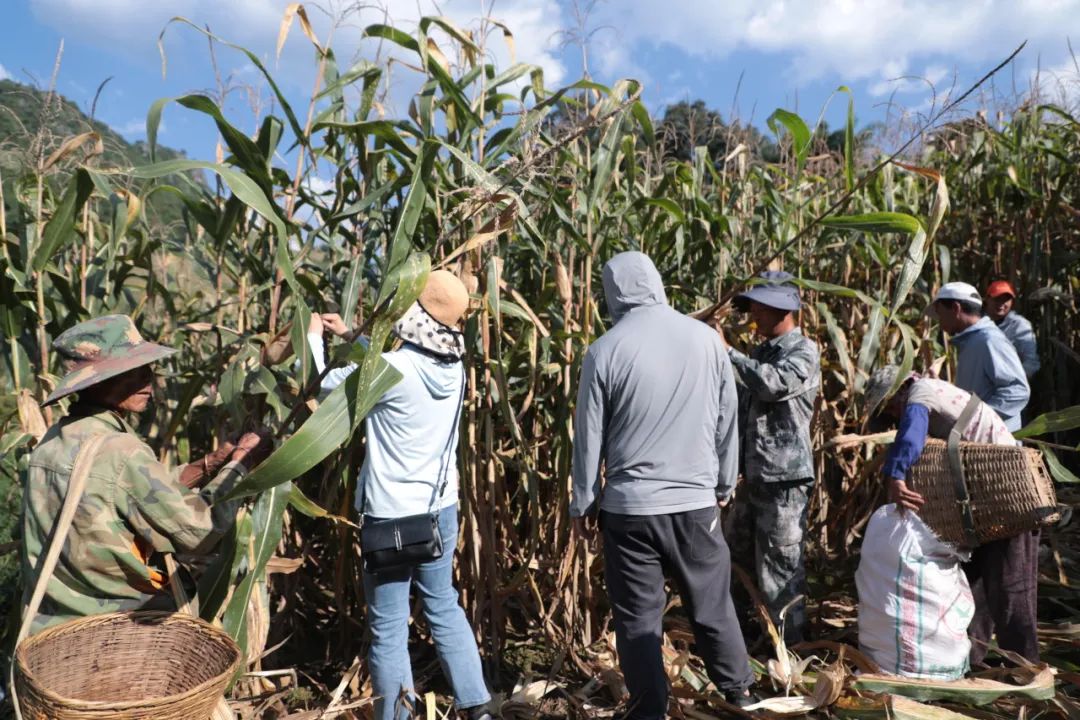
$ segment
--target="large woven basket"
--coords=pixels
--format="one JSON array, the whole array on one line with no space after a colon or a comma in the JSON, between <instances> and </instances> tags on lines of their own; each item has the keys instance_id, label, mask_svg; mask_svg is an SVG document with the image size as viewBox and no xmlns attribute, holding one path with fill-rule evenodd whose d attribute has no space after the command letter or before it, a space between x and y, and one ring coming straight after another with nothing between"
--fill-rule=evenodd
<instances>
[{"instance_id":1,"label":"large woven basket","mask_svg":"<svg viewBox=\"0 0 1080 720\"><path fill-rule=\"evenodd\" d=\"M16 652L16 684L24 720L207 720L211 715L240 664L240 650L228 635L202 620L178 613L139 611L79 618L47 629L21 642Z\"/></svg>"},{"instance_id":2,"label":"large woven basket","mask_svg":"<svg viewBox=\"0 0 1080 720\"><path fill-rule=\"evenodd\" d=\"M908 480L910 487L924 496L926 502L918 515L944 541L967 547L1017 535L1056 522L1059 516L1053 483L1038 449L960 442L960 454L971 505L971 513L974 525L974 542L965 529L962 506L958 499L955 474L949 462L946 441L928 439L920 459L911 469Z\"/></svg>"}]
</instances>

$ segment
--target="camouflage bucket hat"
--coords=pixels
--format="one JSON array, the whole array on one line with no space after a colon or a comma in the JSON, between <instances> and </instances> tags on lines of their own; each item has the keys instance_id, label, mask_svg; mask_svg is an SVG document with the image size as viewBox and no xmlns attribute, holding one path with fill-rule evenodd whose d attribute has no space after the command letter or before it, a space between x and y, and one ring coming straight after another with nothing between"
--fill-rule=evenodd
<instances>
[{"instance_id":1,"label":"camouflage bucket hat","mask_svg":"<svg viewBox=\"0 0 1080 720\"><path fill-rule=\"evenodd\" d=\"M52 347L61 357L66 374L42 405L48 405L66 396L128 371L151 363L175 353L175 349L169 348L144 340L130 318L124 315L109 315L85 321L65 331L54 340Z\"/></svg>"},{"instance_id":2,"label":"camouflage bucket hat","mask_svg":"<svg viewBox=\"0 0 1080 720\"><path fill-rule=\"evenodd\" d=\"M863 412L866 419L872 417L880 408L898 389L900 369L898 365L886 365L873 373L865 385L864 394Z\"/></svg>"}]
</instances>

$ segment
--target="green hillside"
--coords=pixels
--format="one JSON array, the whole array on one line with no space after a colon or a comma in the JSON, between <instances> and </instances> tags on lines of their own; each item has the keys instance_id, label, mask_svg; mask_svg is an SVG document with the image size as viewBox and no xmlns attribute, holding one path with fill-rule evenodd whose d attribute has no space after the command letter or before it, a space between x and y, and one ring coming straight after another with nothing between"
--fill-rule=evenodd
<instances>
[{"instance_id":1,"label":"green hillside","mask_svg":"<svg viewBox=\"0 0 1080 720\"><path fill-rule=\"evenodd\" d=\"M144 141L131 143L104 123L90 118L71 100L59 94L52 95L36 88L9 80L0 80L0 169L5 185L39 162L43 147L45 157L69 138L93 130L101 136L104 153L91 161L99 168L125 168L150 163L149 148ZM176 196L158 193L151 200L147 211L150 221L170 225L181 221L183 204ZM159 161L183 156L183 152L160 146L157 151Z\"/></svg>"}]
</instances>

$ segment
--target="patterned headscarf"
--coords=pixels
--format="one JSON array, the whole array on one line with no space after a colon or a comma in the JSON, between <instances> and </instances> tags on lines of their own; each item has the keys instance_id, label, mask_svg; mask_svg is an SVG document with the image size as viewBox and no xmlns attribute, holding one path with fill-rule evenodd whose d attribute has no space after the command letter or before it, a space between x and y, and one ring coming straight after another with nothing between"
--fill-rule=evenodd
<instances>
[{"instance_id":1,"label":"patterned headscarf","mask_svg":"<svg viewBox=\"0 0 1080 720\"><path fill-rule=\"evenodd\" d=\"M394 333L402 340L449 360L459 360L465 356L464 336L460 331L442 324L429 315L417 301L406 312L394 325Z\"/></svg>"}]
</instances>

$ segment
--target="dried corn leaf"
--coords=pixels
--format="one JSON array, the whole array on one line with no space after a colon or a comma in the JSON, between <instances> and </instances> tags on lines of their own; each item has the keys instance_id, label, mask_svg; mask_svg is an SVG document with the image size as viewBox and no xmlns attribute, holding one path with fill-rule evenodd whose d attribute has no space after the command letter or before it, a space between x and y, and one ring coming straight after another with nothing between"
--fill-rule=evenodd
<instances>
[{"instance_id":1,"label":"dried corn leaf","mask_svg":"<svg viewBox=\"0 0 1080 720\"><path fill-rule=\"evenodd\" d=\"M833 707L838 717L858 720L963 720L972 717L944 708L926 705L902 696L885 695L873 697L857 697L841 698Z\"/></svg>"}]
</instances>

